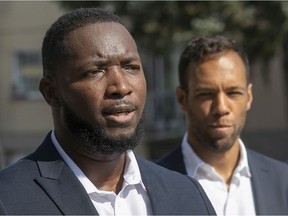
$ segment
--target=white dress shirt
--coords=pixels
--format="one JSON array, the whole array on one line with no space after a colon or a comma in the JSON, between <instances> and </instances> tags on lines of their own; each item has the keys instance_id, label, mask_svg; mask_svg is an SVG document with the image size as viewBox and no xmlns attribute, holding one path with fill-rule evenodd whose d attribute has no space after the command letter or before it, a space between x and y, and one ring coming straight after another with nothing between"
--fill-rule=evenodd
<instances>
[{"instance_id":1,"label":"white dress shirt","mask_svg":"<svg viewBox=\"0 0 288 216\"><path fill-rule=\"evenodd\" d=\"M142 181L140 171L135 157L132 151L128 151L126 155L126 159L124 175L124 180L122 189L117 195L112 191L106 191L98 190L93 184L85 175L81 170L65 152L60 145L57 140L53 129L51 135L52 141L60 155L77 177L85 189L96 209L100 216L121 215L125 216L134 215L151 215L152 211L150 201L148 197L146 189Z\"/></svg>"},{"instance_id":2,"label":"white dress shirt","mask_svg":"<svg viewBox=\"0 0 288 216\"><path fill-rule=\"evenodd\" d=\"M238 215L256 215L255 209L252 189L251 182L251 175L248 163L247 155L245 147L242 141L240 139L240 159L238 164L234 171L231 181L229 189L227 188L226 184L222 178L215 170L212 166L206 163L198 157L194 151L189 144L187 138L188 136L186 132L183 138L182 143L182 151L184 162L186 169L188 175L198 180L201 185L206 193L212 204L218 216L219 215L225 215L229 216Z\"/></svg>"}]
</instances>

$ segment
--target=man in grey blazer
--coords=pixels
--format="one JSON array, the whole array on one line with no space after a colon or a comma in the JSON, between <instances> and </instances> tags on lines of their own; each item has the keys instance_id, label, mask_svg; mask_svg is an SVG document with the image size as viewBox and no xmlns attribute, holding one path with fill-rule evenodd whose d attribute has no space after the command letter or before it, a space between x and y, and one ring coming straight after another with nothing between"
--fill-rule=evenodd
<instances>
[{"instance_id":1,"label":"man in grey blazer","mask_svg":"<svg viewBox=\"0 0 288 216\"><path fill-rule=\"evenodd\" d=\"M43 71L43 77L40 83L40 91L51 108L54 122L54 128L48 135L36 151L0 172L0 214L19 215L149 215L204 215L215 214L213 207L199 183L195 180L164 168L135 156L132 150L140 141L142 130L142 114L144 107L146 95L146 83L140 59L135 42L130 34L116 15L104 10L95 8L87 8L73 11L61 17L50 27L45 36L42 47Z\"/></svg>"},{"instance_id":2,"label":"man in grey blazer","mask_svg":"<svg viewBox=\"0 0 288 216\"><path fill-rule=\"evenodd\" d=\"M273 215L288 214L288 168L287 164L277 161L245 148L244 144L240 138L240 134L246 119L246 114L252 103L252 88L247 57L243 50L234 40L221 36L195 38L189 42L182 53L179 64L179 75L180 85L176 91L177 98L180 108L185 112L187 121L187 130L180 145L174 150L156 162L167 168L195 178L202 185L218 215Z\"/></svg>"}]
</instances>

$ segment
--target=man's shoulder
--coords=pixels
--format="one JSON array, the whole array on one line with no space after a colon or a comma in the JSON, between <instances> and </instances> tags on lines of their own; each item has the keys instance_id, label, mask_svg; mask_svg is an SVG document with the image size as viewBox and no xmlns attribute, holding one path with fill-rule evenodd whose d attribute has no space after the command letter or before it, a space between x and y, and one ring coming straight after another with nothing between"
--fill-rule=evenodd
<instances>
[{"instance_id":1,"label":"man's shoulder","mask_svg":"<svg viewBox=\"0 0 288 216\"><path fill-rule=\"evenodd\" d=\"M186 169L184 163L183 155L182 153L181 144L179 144L176 147L154 162L157 164L171 170L182 173L183 174L187 174Z\"/></svg>"},{"instance_id":2,"label":"man's shoulder","mask_svg":"<svg viewBox=\"0 0 288 216\"><path fill-rule=\"evenodd\" d=\"M279 174L284 175L288 177L288 163L270 157L263 154L250 149L247 149L247 153L248 161L250 167L256 167L261 168L275 172L279 172ZM285 171L287 172L282 172Z\"/></svg>"},{"instance_id":3,"label":"man's shoulder","mask_svg":"<svg viewBox=\"0 0 288 216\"><path fill-rule=\"evenodd\" d=\"M2 183L7 181L8 182L10 183L14 181L16 176L18 178L16 179L22 178L22 180L26 177L32 176L32 173L35 173L36 169L38 173L38 171L37 164L34 159L33 155L31 154L7 166L0 170L0 178Z\"/></svg>"},{"instance_id":4,"label":"man's shoulder","mask_svg":"<svg viewBox=\"0 0 288 216\"><path fill-rule=\"evenodd\" d=\"M156 161L157 164L166 163L171 163L175 161L176 160L183 159L183 156L181 150L181 144L178 144L175 148L171 150L167 153L161 157Z\"/></svg>"},{"instance_id":5,"label":"man's shoulder","mask_svg":"<svg viewBox=\"0 0 288 216\"><path fill-rule=\"evenodd\" d=\"M254 150L247 148L247 152L248 160L255 159L255 160L271 164L278 166L284 167L288 167L288 163L286 163L283 161L281 161L277 159L275 159L269 156L263 154Z\"/></svg>"}]
</instances>

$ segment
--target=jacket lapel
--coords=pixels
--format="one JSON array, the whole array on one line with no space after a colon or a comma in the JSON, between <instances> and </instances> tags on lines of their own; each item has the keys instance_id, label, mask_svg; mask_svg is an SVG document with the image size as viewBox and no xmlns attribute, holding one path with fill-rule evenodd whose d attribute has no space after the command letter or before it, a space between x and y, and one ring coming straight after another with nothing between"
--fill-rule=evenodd
<instances>
[{"instance_id":1,"label":"jacket lapel","mask_svg":"<svg viewBox=\"0 0 288 216\"><path fill-rule=\"evenodd\" d=\"M174 170L179 172L185 175L187 175L187 173L184 162L184 158L183 157L181 144L177 146L175 150L174 154L172 158L174 158L174 160L172 161L175 167Z\"/></svg>"},{"instance_id":2,"label":"jacket lapel","mask_svg":"<svg viewBox=\"0 0 288 216\"><path fill-rule=\"evenodd\" d=\"M174 212L175 208L174 205L177 205L177 202L173 203L170 198L169 194L171 194L171 190L166 184L162 184L161 179L163 178L159 178L160 173L156 170L154 170L150 165L150 167L146 165L146 161L143 160L139 158L137 158L138 163L141 174L141 177L146 188L151 204L153 215L168 215ZM149 175L145 175L145 173L149 173ZM167 203L171 203L171 205L167 205ZM161 190L158 189L161 188Z\"/></svg>"},{"instance_id":3,"label":"jacket lapel","mask_svg":"<svg viewBox=\"0 0 288 216\"><path fill-rule=\"evenodd\" d=\"M271 187L271 183L270 178L270 164L260 159L258 159L258 155L248 149L247 148L248 157L248 161L251 172L252 178L251 176L251 181L253 190L255 207L256 213L258 215L262 215L266 214L271 211L271 209L275 208L278 204L273 201L269 195L273 194L273 187Z\"/></svg>"},{"instance_id":4,"label":"jacket lapel","mask_svg":"<svg viewBox=\"0 0 288 216\"><path fill-rule=\"evenodd\" d=\"M38 149L35 153L37 158L37 161L41 176L34 179L51 198L63 214L68 215L92 215L99 215L98 214L94 206L82 185L72 171L64 162L61 157L58 153L53 144L50 138L50 134L49 133L42 145Z\"/></svg>"}]
</instances>

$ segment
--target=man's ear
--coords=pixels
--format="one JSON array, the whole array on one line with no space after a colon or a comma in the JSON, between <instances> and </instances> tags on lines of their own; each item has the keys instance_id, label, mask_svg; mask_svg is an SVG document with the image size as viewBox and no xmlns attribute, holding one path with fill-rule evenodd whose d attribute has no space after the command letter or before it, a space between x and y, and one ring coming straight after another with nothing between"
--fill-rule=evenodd
<instances>
[{"instance_id":1,"label":"man's ear","mask_svg":"<svg viewBox=\"0 0 288 216\"><path fill-rule=\"evenodd\" d=\"M176 89L176 95L179 106L180 107L182 111L186 112L187 110L187 98L186 93L179 85Z\"/></svg>"},{"instance_id":2,"label":"man's ear","mask_svg":"<svg viewBox=\"0 0 288 216\"><path fill-rule=\"evenodd\" d=\"M54 80L54 79L49 76L45 76L47 77L44 77L40 80L39 89L46 101L52 108L55 108L61 106L61 102L60 101L56 84Z\"/></svg>"},{"instance_id":3,"label":"man's ear","mask_svg":"<svg viewBox=\"0 0 288 216\"><path fill-rule=\"evenodd\" d=\"M252 84L250 83L247 88L247 108L246 109L247 111L250 110L253 100L253 97Z\"/></svg>"}]
</instances>

